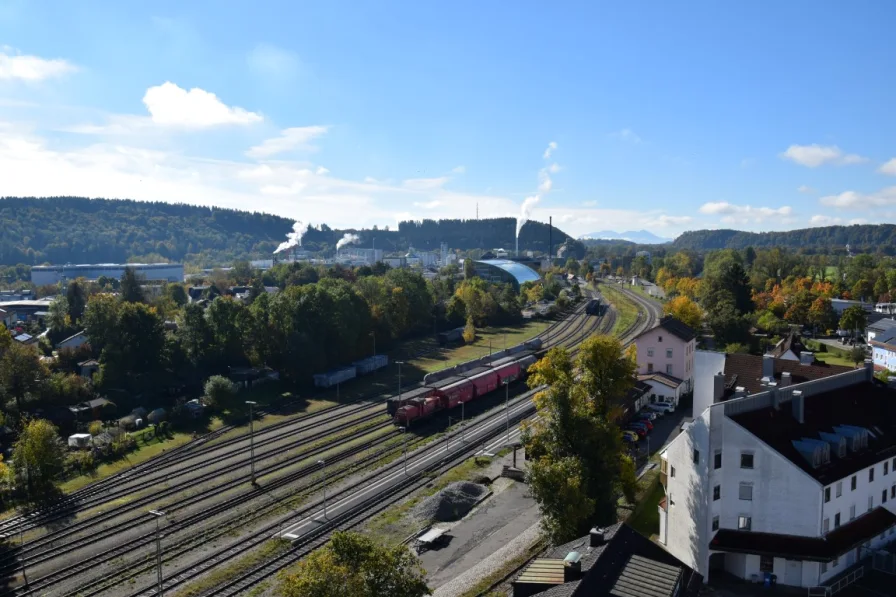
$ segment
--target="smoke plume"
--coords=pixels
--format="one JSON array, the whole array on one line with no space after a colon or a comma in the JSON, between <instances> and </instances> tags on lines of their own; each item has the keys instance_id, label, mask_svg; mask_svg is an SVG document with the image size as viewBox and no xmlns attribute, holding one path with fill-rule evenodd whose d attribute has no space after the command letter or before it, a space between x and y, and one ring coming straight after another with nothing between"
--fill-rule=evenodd
<instances>
[{"instance_id":1,"label":"smoke plume","mask_svg":"<svg viewBox=\"0 0 896 597\"><path fill-rule=\"evenodd\" d=\"M558 164L554 163L546 167L541 168L538 173L539 183L538 189L539 193L525 199L521 207L521 211L520 215L516 220L516 240L518 245L520 231L526 222L530 219L532 210L536 204L538 204L542 197L550 192L553 186L552 180L550 175L559 171L560 167ZM543 159L548 160L552 157L553 152L558 149L558 143L551 141L543 154Z\"/></svg>"},{"instance_id":2,"label":"smoke plume","mask_svg":"<svg viewBox=\"0 0 896 597\"><path fill-rule=\"evenodd\" d=\"M522 226L531 218L531 212L534 207L541 199L540 195L535 195L526 198L522 204L520 216L517 218L516 233L518 239Z\"/></svg>"},{"instance_id":3,"label":"smoke plume","mask_svg":"<svg viewBox=\"0 0 896 597\"><path fill-rule=\"evenodd\" d=\"M360 237L358 235L350 233L345 233L343 237L337 242L336 249L338 252L343 246L356 243L360 241Z\"/></svg>"},{"instance_id":4,"label":"smoke plume","mask_svg":"<svg viewBox=\"0 0 896 597\"><path fill-rule=\"evenodd\" d=\"M296 246L302 247L301 246L302 237L308 228L308 225L300 221L296 221L293 225L293 230L286 234L287 240L280 244L274 253L278 253Z\"/></svg>"}]
</instances>

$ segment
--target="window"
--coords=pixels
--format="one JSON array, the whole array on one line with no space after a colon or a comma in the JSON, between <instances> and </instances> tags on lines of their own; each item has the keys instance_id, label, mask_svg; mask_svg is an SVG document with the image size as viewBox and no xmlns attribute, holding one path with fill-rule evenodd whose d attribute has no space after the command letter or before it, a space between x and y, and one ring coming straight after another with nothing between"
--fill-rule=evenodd
<instances>
[{"instance_id":1,"label":"window","mask_svg":"<svg viewBox=\"0 0 896 597\"><path fill-rule=\"evenodd\" d=\"M828 563L826 562L822 562L821 567L821 569L822 573L826 573L828 569Z\"/></svg>"},{"instance_id":2,"label":"window","mask_svg":"<svg viewBox=\"0 0 896 597\"><path fill-rule=\"evenodd\" d=\"M694 464L699 464L700 456L699 450L695 449L693 451L693 460Z\"/></svg>"},{"instance_id":3,"label":"window","mask_svg":"<svg viewBox=\"0 0 896 597\"><path fill-rule=\"evenodd\" d=\"M885 488L882 492L882 497L881 504L886 503L888 498L887 491Z\"/></svg>"},{"instance_id":4,"label":"window","mask_svg":"<svg viewBox=\"0 0 896 597\"><path fill-rule=\"evenodd\" d=\"M712 520L712 530L716 532L719 528L719 516L714 516Z\"/></svg>"},{"instance_id":5,"label":"window","mask_svg":"<svg viewBox=\"0 0 896 597\"><path fill-rule=\"evenodd\" d=\"M835 514L834 519L834 529L839 528L839 527L841 523L841 516L839 512Z\"/></svg>"},{"instance_id":6,"label":"window","mask_svg":"<svg viewBox=\"0 0 896 597\"><path fill-rule=\"evenodd\" d=\"M739 488L739 499L742 500L752 501L752 492L753 488L752 484L748 483L740 483Z\"/></svg>"},{"instance_id":7,"label":"window","mask_svg":"<svg viewBox=\"0 0 896 597\"><path fill-rule=\"evenodd\" d=\"M654 356L654 349L652 348L648 348L647 351L647 356L650 357Z\"/></svg>"},{"instance_id":8,"label":"window","mask_svg":"<svg viewBox=\"0 0 896 597\"><path fill-rule=\"evenodd\" d=\"M722 452L720 451L716 451L714 455L714 469L720 469L722 465Z\"/></svg>"},{"instance_id":9,"label":"window","mask_svg":"<svg viewBox=\"0 0 896 597\"><path fill-rule=\"evenodd\" d=\"M854 520L856 515L856 507L854 504L850 506L850 520Z\"/></svg>"},{"instance_id":10,"label":"window","mask_svg":"<svg viewBox=\"0 0 896 597\"><path fill-rule=\"evenodd\" d=\"M658 342L662 342L662 336L658 336Z\"/></svg>"},{"instance_id":11,"label":"window","mask_svg":"<svg viewBox=\"0 0 896 597\"><path fill-rule=\"evenodd\" d=\"M839 563L839 558L835 558L832 562L832 567L837 567Z\"/></svg>"},{"instance_id":12,"label":"window","mask_svg":"<svg viewBox=\"0 0 896 597\"><path fill-rule=\"evenodd\" d=\"M738 516L738 530L751 530L751 517L743 516Z\"/></svg>"},{"instance_id":13,"label":"window","mask_svg":"<svg viewBox=\"0 0 896 597\"><path fill-rule=\"evenodd\" d=\"M890 494L891 499L896 499L896 484L894 484L891 488L891 496Z\"/></svg>"},{"instance_id":14,"label":"window","mask_svg":"<svg viewBox=\"0 0 896 597\"><path fill-rule=\"evenodd\" d=\"M828 533L830 529L830 522L829 518L825 518L823 521L823 533Z\"/></svg>"},{"instance_id":15,"label":"window","mask_svg":"<svg viewBox=\"0 0 896 597\"><path fill-rule=\"evenodd\" d=\"M870 512L873 508L873 495L870 495L868 498L868 506L867 511Z\"/></svg>"},{"instance_id":16,"label":"window","mask_svg":"<svg viewBox=\"0 0 896 597\"><path fill-rule=\"evenodd\" d=\"M771 556L760 556L760 572L773 572L774 566L774 558Z\"/></svg>"},{"instance_id":17,"label":"window","mask_svg":"<svg viewBox=\"0 0 896 597\"><path fill-rule=\"evenodd\" d=\"M666 367L666 373L670 375L672 375L673 371L673 365L671 364L667 364Z\"/></svg>"},{"instance_id":18,"label":"window","mask_svg":"<svg viewBox=\"0 0 896 597\"><path fill-rule=\"evenodd\" d=\"M889 469L889 462L887 461L886 460L883 464L883 475L888 475Z\"/></svg>"},{"instance_id":19,"label":"window","mask_svg":"<svg viewBox=\"0 0 896 597\"><path fill-rule=\"evenodd\" d=\"M648 363L647 365L647 369L648 373L653 372L653 365L652 363Z\"/></svg>"},{"instance_id":20,"label":"window","mask_svg":"<svg viewBox=\"0 0 896 597\"><path fill-rule=\"evenodd\" d=\"M741 453L741 463L740 465L742 469L754 469L754 455L751 453Z\"/></svg>"},{"instance_id":21,"label":"window","mask_svg":"<svg viewBox=\"0 0 896 597\"><path fill-rule=\"evenodd\" d=\"M842 493L842 482L837 482L836 487L836 497L841 497Z\"/></svg>"},{"instance_id":22,"label":"window","mask_svg":"<svg viewBox=\"0 0 896 597\"><path fill-rule=\"evenodd\" d=\"M851 491L855 491L857 487L857 476L853 475L851 479Z\"/></svg>"},{"instance_id":23,"label":"window","mask_svg":"<svg viewBox=\"0 0 896 597\"><path fill-rule=\"evenodd\" d=\"M675 477L675 469L673 465L671 468L670 466L670 477L673 478Z\"/></svg>"},{"instance_id":24,"label":"window","mask_svg":"<svg viewBox=\"0 0 896 597\"><path fill-rule=\"evenodd\" d=\"M713 501L718 501L720 498L720 485L715 485L713 489Z\"/></svg>"},{"instance_id":25,"label":"window","mask_svg":"<svg viewBox=\"0 0 896 597\"><path fill-rule=\"evenodd\" d=\"M830 487L826 487L824 490L824 502L826 503L830 502L831 496L831 491Z\"/></svg>"},{"instance_id":26,"label":"window","mask_svg":"<svg viewBox=\"0 0 896 597\"><path fill-rule=\"evenodd\" d=\"M872 467L869 469L869 473L868 478L869 476L869 482L873 482L874 480L874 467Z\"/></svg>"},{"instance_id":27,"label":"window","mask_svg":"<svg viewBox=\"0 0 896 597\"><path fill-rule=\"evenodd\" d=\"M671 348L667 348L666 351L666 358L672 358L673 354L673 349Z\"/></svg>"}]
</instances>

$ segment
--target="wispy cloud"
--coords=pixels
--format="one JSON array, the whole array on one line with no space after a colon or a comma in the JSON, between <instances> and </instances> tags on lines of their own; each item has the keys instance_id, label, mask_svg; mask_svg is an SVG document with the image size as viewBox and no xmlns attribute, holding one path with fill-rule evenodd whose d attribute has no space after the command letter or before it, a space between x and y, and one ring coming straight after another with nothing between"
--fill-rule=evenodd
<instances>
[{"instance_id":1,"label":"wispy cloud","mask_svg":"<svg viewBox=\"0 0 896 597\"><path fill-rule=\"evenodd\" d=\"M878 172L884 174L892 176L896 176L896 158L892 158L879 167Z\"/></svg>"},{"instance_id":2,"label":"wispy cloud","mask_svg":"<svg viewBox=\"0 0 896 597\"><path fill-rule=\"evenodd\" d=\"M442 205L442 202L438 200L433 200L426 202L414 202L413 205L420 208L429 210L434 209Z\"/></svg>"},{"instance_id":3,"label":"wispy cloud","mask_svg":"<svg viewBox=\"0 0 896 597\"><path fill-rule=\"evenodd\" d=\"M414 190L429 190L443 187L451 178L444 176L443 177L423 178L413 178L404 180L402 184L406 188Z\"/></svg>"},{"instance_id":4,"label":"wispy cloud","mask_svg":"<svg viewBox=\"0 0 896 597\"><path fill-rule=\"evenodd\" d=\"M813 227L839 225L855 225L866 224L869 222L862 218L855 218L847 220L839 217L824 215L813 215L809 220L809 225Z\"/></svg>"},{"instance_id":5,"label":"wispy cloud","mask_svg":"<svg viewBox=\"0 0 896 597\"><path fill-rule=\"evenodd\" d=\"M815 189L809 186L805 185L802 185L797 188L798 192L806 194L810 194L815 192Z\"/></svg>"},{"instance_id":6,"label":"wispy cloud","mask_svg":"<svg viewBox=\"0 0 896 597\"><path fill-rule=\"evenodd\" d=\"M16 53L10 47L0 47L0 80L19 80L29 82L36 82L58 77L77 71L77 67L65 59L47 59L32 55L24 55Z\"/></svg>"},{"instance_id":7,"label":"wispy cloud","mask_svg":"<svg viewBox=\"0 0 896 597\"><path fill-rule=\"evenodd\" d=\"M587 200L582 202L583 207L594 207L598 205L598 201L596 200Z\"/></svg>"},{"instance_id":8,"label":"wispy cloud","mask_svg":"<svg viewBox=\"0 0 896 597\"><path fill-rule=\"evenodd\" d=\"M653 219L648 222L648 227L673 227L682 226L689 223L694 219L690 216L676 216L663 214Z\"/></svg>"},{"instance_id":9,"label":"wispy cloud","mask_svg":"<svg viewBox=\"0 0 896 597\"><path fill-rule=\"evenodd\" d=\"M821 204L841 209L869 209L875 207L887 206L896 204L896 186L891 186L872 193L864 193L853 191L846 191L836 195L822 196L819 200Z\"/></svg>"},{"instance_id":10,"label":"wispy cloud","mask_svg":"<svg viewBox=\"0 0 896 597\"><path fill-rule=\"evenodd\" d=\"M459 165L452 169L451 172L455 174L464 174L466 170L464 165Z\"/></svg>"},{"instance_id":11,"label":"wispy cloud","mask_svg":"<svg viewBox=\"0 0 896 597\"><path fill-rule=\"evenodd\" d=\"M855 154L846 154L838 146L823 146L816 144L809 145L792 145L780 154L781 158L807 167L814 168L825 164L840 165L845 165L861 163L867 161L865 157Z\"/></svg>"},{"instance_id":12,"label":"wispy cloud","mask_svg":"<svg viewBox=\"0 0 896 597\"><path fill-rule=\"evenodd\" d=\"M551 158L553 152L558 148L558 144L552 140L548 145L543 154L543 159L547 160Z\"/></svg>"},{"instance_id":13,"label":"wispy cloud","mask_svg":"<svg viewBox=\"0 0 896 597\"><path fill-rule=\"evenodd\" d=\"M327 133L329 127L317 125L316 126L294 127L282 130L279 136L264 141L260 144L249 149L246 153L247 157L258 158L265 158L284 152L298 150L313 151L318 149L310 144L311 141Z\"/></svg>"},{"instance_id":14,"label":"wispy cloud","mask_svg":"<svg viewBox=\"0 0 896 597\"><path fill-rule=\"evenodd\" d=\"M743 220L749 220L758 223L770 218L788 217L792 215L794 210L789 206L782 206L777 208L765 207L759 207L748 205L739 205L726 202L709 202L702 205L699 209L700 213L711 215L723 215L722 221L728 223L734 224L739 223Z\"/></svg>"},{"instance_id":15,"label":"wispy cloud","mask_svg":"<svg viewBox=\"0 0 896 597\"><path fill-rule=\"evenodd\" d=\"M263 43L254 47L247 57L247 63L253 71L261 75L274 78L291 78L298 74L300 63L298 56L292 52L269 44Z\"/></svg>"},{"instance_id":16,"label":"wispy cloud","mask_svg":"<svg viewBox=\"0 0 896 597\"><path fill-rule=\"evenodd\" d=\"M619 140L633 144L640 144L642 141L641 137L629 128L625 128L618 131L614 132L609 135Z\"/></svg>"}]
</instances>

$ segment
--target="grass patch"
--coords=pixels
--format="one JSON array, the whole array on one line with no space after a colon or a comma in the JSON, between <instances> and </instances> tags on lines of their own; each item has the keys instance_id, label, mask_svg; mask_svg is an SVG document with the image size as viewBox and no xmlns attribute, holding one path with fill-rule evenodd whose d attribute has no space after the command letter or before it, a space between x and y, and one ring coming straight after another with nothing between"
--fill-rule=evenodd
<instances>
[{"instance_id":1,"label":"grass patch","mask_svg":"<svg viewBox=\"0 0 896 597\"><path fill-rule=\"evenodd\" d=\"M506 562L499 568L490 574L482 578L468 589L462 593L460 597L478 597L482 595L488 596L493 595L502 597L507 594L493 589L492 585L499 582L538 554L546 545L545 539L539 538L536 542L531 545L525 552Z\"/></svg>"},{"instance_id":2,"label":"grass patch","mask_svg":"<svg viewBox=\"0 0 896 597\"><path fill-rule=\"evenodd\" d=\"M549 326L550 322L533 320L516 327L510 327L486 328L477 330L477 338L474 343L445 351L437 355L428 355L408 360L414 365L424 371L429 372L451 367L464 362L488 355L491 342L491 351L496 352L519 344L540 334Z\"/></svg>"},{"instance_id":3,"label":"grass patch","mask_svg":"<svg viewBox=\"0 0 896 597\"><path fill-rule=\"evenodd\" d=\"M626 522L633 528L645 536L652 538L657 535L659 527L659 518L658 505L664 494L658 473L650 476L650 480L645 485L643 495L639 496L638 503Z\"/></svg>"},{"instance_id":4,"label":"grass patch","mask_svg":"<svg viewBox=\"0 0 896 597\"><path fill-rule=\"evenodd\" d=\"M602 294L613 306L616 310L617 314L616 320L610 334L617 336L634 324L637 321L639 310L637 303L627 296L618 288L612 284L600 284L599 289Z\"/></svg>"},{"instance_id":5,"label":"grass patch","mask_svg":"<svg viewBox=\"0 0 896 597\"><path fill-rule=\"evenodd\" d=\"M192 583L175 593L175 597L194 597L204 593L232 579L245 573L270 559L287 551L291 544L288 540L280 539L273 539L266 542L258 549L240 557L221 568L216 569L206 576Z\"/></svg>"},{"instance_id":6,"label":"grass patch","mask_svg":"<svg viewBox=\"0 0 896 597\"><path fill-rule=\"evenodd\" d=\"M839 365L854 368L855 364L849 359L830 353L815 353L815 359L830 365Z\"/></svg>"},{"instance_id":7,"label":"grass patch","mask_svg":"<svg viewBox=\"0 0 896 597\"><path fill-rule=\"evenodd\" d=\"M850 358L849 351L845 349L841 349L815 340L805 339L804 343L813 353L817 360L830 365L839 365L854 368L855 364Z\"/></svg>"},{"instance_id":8,"label":"grass patch","mask_svg":"<svg viewBox=\"0 0 896 597\"><path fill-rule=\"evenodd\" d=\"M65 493L71 493L93 482L118 473L159 455L166 451L186 443L191 440L190 434L176 432L171 439L161 442L154 442L147 444L138 439L136 450L115 461L102 464L92 473L78 476L68 480L60 485L60 489Z\"/></svg>"}]
</instances>

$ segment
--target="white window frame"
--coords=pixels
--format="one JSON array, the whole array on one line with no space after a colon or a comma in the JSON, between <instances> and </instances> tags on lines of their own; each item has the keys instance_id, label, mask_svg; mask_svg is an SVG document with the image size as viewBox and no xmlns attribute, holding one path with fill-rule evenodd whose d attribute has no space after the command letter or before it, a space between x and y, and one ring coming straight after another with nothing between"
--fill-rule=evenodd
<instances>
[{"instance_id":1,"label":"white window frame","mask_svg":"<svg viewBox=\"0 0 896 597\"><path fill-rule=\"evenodd\" d=\"M745 530L749 531L752 530L752 517L744 515L739 515L737 525L738 523L738 530Z\"/></svg>"},{"instance_id":2,"label":"white window frame","mask_svg":"<svg viewBox=\"0 0 896 597\"><path fill-rule=\"evenodd\" d=\"M651 348L647 348L647 356L650 357L654 356L654 348L650 347Z\"/></svg>"},{"instance_id":3,"label":"white window frame","mask_svg":"<svg viewBox=\"0 0 896 597\"><path fill-rule=\"evenodd\" d=\"M836 483L836 496L837 498L841 497L842 493L842 481Z\"/></svg>"},{"instance_id":4,"label":"white window frame","mask_svg":"<svg viewBox=\"0 0 896 597\"><path fill-rule=\"evenodd\" d=\"M741 482L739 485L739 489L738 496L740 500L745 501L753 501L753 484L748 482ZM748 490L748 497L744 497L745 495L745 490Z\"/></svg>"},{"instance_id":5,"label":"white window frame","mask_svg":"<svg viewBox=\"0 0 896 597\"><path fill-rule=\"evenodd\" d=\"M671 348L667 348L666 351L666 358L673 358L673 349Z\"/></svg>"}]
</instances>

